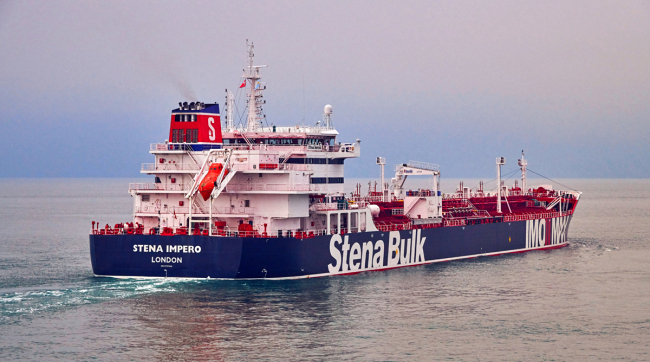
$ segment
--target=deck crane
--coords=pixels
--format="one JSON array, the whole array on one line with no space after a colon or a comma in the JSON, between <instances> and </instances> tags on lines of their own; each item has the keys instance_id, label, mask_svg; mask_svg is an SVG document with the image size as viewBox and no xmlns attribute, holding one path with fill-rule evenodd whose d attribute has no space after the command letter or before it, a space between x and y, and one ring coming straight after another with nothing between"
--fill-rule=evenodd
<instances>
[{"instance_id":1,"label":"deck crane","mask_svg":"<svg viewBox=\"0 0 650 362\"><path fill-rule=\"evenodd\" d=\"M391 184L395 197L399 200L404 199L404 191L403 186L408 176L433 176L433 185L432 189L436 195L438 194L439 178L440 174L439 169L439 165L414 161L410 161L405 164L400 164L396 166L395 178L391 179Z\"/></svg>"},{"instance_id":2,"label":"deck crane","mask_svg":"<svg viewBox=\"0 0 650 362\"><path fill-rule=\"evenodd\" d=\"M395 177L390 181L396 200L404 200L404 214L408 216L412 219L414 224L421 224L440 223L442 215L442 198L439 189L439 178L440 174L438 165L414 161L409 161L408 163L396 165ZM413 194L405 195L403 186L408 176L433 176L433 184L431 190L424 190Z\"/></svg>"}]
</instances>

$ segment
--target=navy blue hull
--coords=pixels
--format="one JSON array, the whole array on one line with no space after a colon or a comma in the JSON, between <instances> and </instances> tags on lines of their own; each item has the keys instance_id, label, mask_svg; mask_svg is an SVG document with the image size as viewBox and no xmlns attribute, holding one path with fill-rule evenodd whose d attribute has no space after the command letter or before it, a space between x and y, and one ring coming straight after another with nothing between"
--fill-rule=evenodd
<instances>
[{"instance_id":1,"label":"navy blue hull","mask_svg":"<svg viewBox=\"0 0 650 362\"><path fill-rule=\"evenodd\" d=\"M90 249L93 271L95 275L125 277L238 278L288 278L345 274L423 264L445 260L567 246L568 227L572 216L566 216L561 218L460 226L429 229L384 232L378 231L339 235L328 235L305 239L287 238L252 238L180 235L172 236L146 235L90 235Z\"/></svg>"}]
</instances>

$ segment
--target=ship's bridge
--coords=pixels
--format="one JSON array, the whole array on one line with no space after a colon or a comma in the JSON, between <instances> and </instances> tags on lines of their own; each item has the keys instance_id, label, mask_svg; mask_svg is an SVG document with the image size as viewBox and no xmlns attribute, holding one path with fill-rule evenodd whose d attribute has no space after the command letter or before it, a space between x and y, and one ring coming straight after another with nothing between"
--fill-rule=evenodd
<instances>
[{"instance_id":1,"label":"ship's bridge","mask_svg":"<svg viewBox=\"0 0 650 362\"><path fill-rule=\"evenodd\" d=\"M225 146L232 145L261 145L284 146L330 146L335 144L337 133L327 132L323 132L315 127L306 127L302 126L290 127L278 127L274 126L257 129L255 132L247 132L243 130L229 130L225 129L222 131L223 137L223 143Z\"/></svg>"}]
</instances>

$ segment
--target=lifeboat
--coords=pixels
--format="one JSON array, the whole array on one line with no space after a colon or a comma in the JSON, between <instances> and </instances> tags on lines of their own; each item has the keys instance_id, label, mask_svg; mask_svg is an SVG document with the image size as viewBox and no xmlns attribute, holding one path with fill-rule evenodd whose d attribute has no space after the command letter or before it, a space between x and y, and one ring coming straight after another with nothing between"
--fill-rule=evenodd
<instances>
[{"instance_id":1,"label":"lifeboat","mask_svg":"<svg viewBox=\"0 0 650 362\"><path fill-rule=\"evenodd\" d=\"M211 194L215 186L215 182L221 173L223 169L223 165L219 163L212 163L209 167L209 171L200 182L198 190L202 196L205 202L207 201ZM224 179L228 172L227 168L224 173Z\"/></svg>"}]
</instances>

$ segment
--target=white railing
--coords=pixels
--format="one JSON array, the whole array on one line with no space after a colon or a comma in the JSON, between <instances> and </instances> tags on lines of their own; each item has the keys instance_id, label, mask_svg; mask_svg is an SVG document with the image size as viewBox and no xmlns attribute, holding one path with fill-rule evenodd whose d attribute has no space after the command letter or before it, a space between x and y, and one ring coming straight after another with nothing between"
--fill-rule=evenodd
<instances>
[{"instance_id":1,"label":"white railing","mask_svg":"<svg viewBox=\"0 0 650 362\"><path fill-rule=\"evenodd\" d=\"M488 218L493 217L486 210L482 210L472 209L474 210L458 211L448 211L445 216L451 219L468 218ZM459 215L454 215L457 214Z\"/></svg>"},{"instance_id":2,"label":"white railing","mask_svg":"<svg viewBox=\"0 0 650 362\"><path fill-rule=\"evenodd\" d=\"M313 184L309 185L309 191L320 191L327 192L329 189L327 185L328 184Z\"/></svg>"},{"instance_id":3,"label":"white railing","mask_svg":"<svg viewBox=\"0 0 650 362\"><path fill-rule=\"evenodd\" d=\"M151 172L156 171L198 171L200 166L193 164L166 163L165 163L142 163L141 171Z\"/></svg>"},{"instance_id":4,"label":"white railing","mask_svg":"<svg viewBox=\"0 0 650 362\"><path fill-rule=\"evenodd\" d=\"M249 145L224 145L224 148L235 150L253 150L260 151L258 150L267 151L276 151L280 152L281 151L285 152L291 150L295 152L316 151L325 151L325 147L309 149L309 147L315 145L287 145L283 146L277 145L257 144Z\"/></svg>"},{"instance_id":5,"label":"white railing","mask_svg":"<svg viewBox=\"0 0 650 362\"><path fill-rule=\"evenodd\" d=\"M280 164L279 166L279 170L303 171L307 171L311 170L311 166L307 164Z\"/></svg>"},{"instance_id":6,"label":"white railing","mask_svg":"<svg viewBox=\"0 0 650 362\"><path fill-rule=\"evenodd\" d=\"M129 183L129 191L134 190L161 190L163 186L157 186L161 184L149 183Z\"/></svg>"},{"instance_id":7,"label":"white railing","mask_svg":"<svg viewBox=\"0 0 650 362\"><path fill-rule=\"evenodd\" d=\"M440 218L426 218L422 219L412 219L413 226L414 225L436 225L442 223L442 219Z\"/></svg>"},{"instance_id":8,"label":"white railing","mask_svg":"<svg viewBox=\"0 0 650 362\"><path fill-rule=\"evenodd\" d=\"M141 205L139 206L134 208L134 212L137 213L153 214L157 214L160 208L153 205Z\"/></svg>"},{"instance_id":9,"label":"white railing","mask_svg":"<svg viewBox=\"0 0 650 362\"><path fill-rule=\"evenodd\" d=\"M363 201L368 202L383 202L383 196L379 195L374 195L370 196L366 196L362 197Z\"/></svg>"},{"instance_id":10,"label":"white railing","mask_svg":"<svg viewBox=\"0 0 650 362\"><path fill-rule=\"evenodd\" d=\"M252 165L248 163L244 162L245 163L235 163L231 165L230 169L237 171L248 171L253 170L257 171L262 170L262 171L267 170L276 170L297 171L307 171L311 170L311 165L305 164L277 164L277 168L262 168L258 165Z\"/></svg>"},{"instance_id":11,"label":"white railing","mask_svg":"<svg viewBox=\"0 0 650 362\"><path fill-rule=\"evenodd\" d=\"M311 211L325 211L340 210L344 210L346 209L346 205L342 203L315 203L317 204L313 204L310 208Z\"/></svg>"},{"instance_id":12,"label":"white railing","mask_svg":"<svg viewBox=\"0 0 650 362\"><path fill-rule=\"evenodd\" d=\"M146 205L139 205L137 208L136 206L134 212L137 213L154 214L163 213L165 214L171 211L172 213L175 210L185 209L185 213L187 213L188 208L174 207L170 208L169 206L165 207L154 205L144 204ZM177 211L178 214L181 211Z\"/></svg>"},{"instance_id":13,"label":"white railing","mask_svg":"<svg viewBox=\"0 0 650 362\"><path fill-rule=\"evenodd\" d=\"M231 134L238 135L244 133L249 137L258 134L268 138L271 138L280 136L284 136L283 133L301 133L318 134L323 133L323 131L335 130L334 127L327 127L320 125L312 126L299 125L293 126L274 126L258 127L255 132L247 132L245 129L241 128L228 129L222 128L222 134Z\"/></svg>"},{"instance_id":14,"label":"white railing","mask_svg":"<svg viewBox=\"0 0 650 362\"><path fill-rule=\"evenodd\" d=\"M150 151L192 151L195 147L199 147L203 150L210 149L220 149L223 147L219 144L214 144L206 145L208 144L197 145L185 143L151 143L150 146Z\"/></svg>"},{"instance_id":15,"label":"white railing","mask_svg":"<svg viewBox=\"0 0 650 362\"><path fill-rule=\"evenodd\" d=\"M266 235L263 230L245 231L241 232L234 228L215 228L212 228L212 236L235 237L252 237L263 238L294 237L300 239L308 239L318 236L338 234L338 231L333 229L328 233L326 229L305 230L297 229L283 229L273 231L269 230ZM147 227L131 228L125 225L117 228L111 226L90 230L90 234L107 235L140 234L173 235L186 235L191 234L195 235L197 232L202 235L208 235L208 228L198 228L190 230L186 227L169 227L153 228ZM365 230L355 227L348 228L350 229L343 228L339 231L341 235L351 233L363 232Z\"/></svg>"},{"instance_id":16,"label":"white railing","mask_svg":"<svg viewBox=\"0 0 650 362\"><path fill-rule=\"evenodd\" d=\"M171 144L173 143L153 143L151 144L150 145L150 151L171 151L191 151L193 147L189 144L181 143Z\"/></svg>"},{"instance_id":17,"label":"white railing","mask_svg":"<svg viewBox=\"0 0 650 362\"><path fill-rule=\"evenodd\" d=\"M477 209L475 217L476 216L484 218L488 218L492 216L485 210L478 210Z\"/></svg>"},{"instance_id":18,"label":"white railing","mask_svg":"<svg viewBox=\"0 0 650 362\"><path fill-rule=\"evenodd\" d=\"M168 191L186 191L191 185L181 183L175 184L169 184L165 187L159 183L129 183L129 191L134 190L145 190Z\"/></svg>"},{"instance_id":19,"label":"white railing","mask_svg":"<svg viewBox=\"0 0 650 362\"><path fill-rule=\"evenodd\" d=\"M328 190L326 185L314 184L231 184L225 186L225 192L255 192L259 191L272 192L282 192L301 191L305 192L310 191L316 192ZM134 190L176 191L187 191L191 188L191 184L182 184L184 183L172 184L168 183L165 187L161 184L137 183L129 183L129 191ZM359 202L360 207L365 207L366 202Z\"/></svg>"},{"instance_id":20,"label":"white railing","mask_svg":"<svg viewBox=\"0 0 650 362\"><path fill-rule=\"evenodd\" d=\"M443 222L445 227L450 226L459 226L466 225L466 220L464 219L453 219L451 220L444 220Z\"/></svg>"},{"instance_id":21,"label":"white railing","mask_svg":"<svg viewBox=\"0 0 650 362\"><path fill-rule=\"evenodd\" d=\"M256 208L250 207L240 207L234 206L236 207L213 207L213 214L247 214L251 215L256 213Z\"/></svg>"},{"instance_id":22,"label":"white railing","mask_svg":"<svg viewBox=\"0 0 650 362\"><path fill-rule=\"evenodd\" d=\"M177 216L189 214L189 206L177 206L157 207L153 205L142 205L134 210L136 213L157 214L159 209L161 214L176 214ZM248 207L236 207L213 207L212 210L213 215L224 214L244 214L251 215L256 213L256 208ZM205 211L201 212L200 211L196 204L195 204L192 210L193 215L209 215L209 208L206 204L202 206Z\"/></svg>"},{"instance_id":23,"label":"white railing","mask_svg":"<svg viewBox=\"0 0 650 362\"><path fill-rule=\"evenodd\" d=\"M252 146L244 145L224 145L224 148L226 148L234 150L267 150L266 145L250 145Z\"/></svg>"},{"instance_id":24,"label":"white railing","mask_svg":"<svg viewBox=\"0 0 650 362\"><path fill-rule=\"evenodd\" d=\"M224 148L227 148L235 150L256 150L285 152L291 150L295 152L349 152L353 153L358 144L326 145L318 144L312 145L286 145L254 144L250 146L246 145L224 145Z\"/></svg>"},{"instance_id":25,"label":"white railing","mask_svg":"<svg viewBox=\"0 0 650 362\"><path fill-rule=\"evenodd\" d=\"M408 222L410 223L396 224L375 224L376 228L380 231L389 231L406 230L410 230L412 227L412 223Z\"/></svg>"},{"instance_id":26,"label":"white railing","mask_svg":"<svg viewBox=\"0 0 650 362\"><path fill-rule=\"evenodd\" d=\"M344 210L358 210L367 208L368 203L364 201L357 201L359 202L347 203L315 203L310 206L310 211L323 211Z\"/></svg>"},{"instance_id":27,"label":"white railing","mask_svg":"<svg viewBox=\"0 0 650 362\"><path fill-rule=\"evenodd\" d=\"M168 150L168 144L164 143L153 143L151 144L150 145L150 151L164 151Z\"/></svg>"},{"instance_id":28,"label":"white railing","mask_svg":"<svg viewBox=\"0 0 650 362\"><path fill-rule=\"evenodd\" d=\"M225 189L230 192L249 191L312 191L309 184L248 184L228 184Z\"/></svg>"},{"instance_id":29,"label":"white railing","mask_svg":"<svg viewBox=\"0 0 650 362\"><path fill-rule=\"evenodd\" d=\"M251 150L274 151L285 151L289 149L300 152L354 152L355 147L359 145L353 142L352 144L330 145L325 144L305 145L282 145L260 144L244 145L240 144L236 145L224 144L223 148L235 150ZM150 151L166 151L173 150L182 151L191 150L192 145L186 144L156 143L152 143L150 146Z\"/></svg>"},{"instance_id":30,"label":"white railing","mask_svg":"<svg viewBox=\"0 0 650 362\"><path fill-rule=\"evenodd\" d=\"M555 218L563 216L572 215L573 210L569 210L566 212L562 212L538 213L522 214L518 214L508 215L504 216L503 221L509 222L512 221L533 220L538 219L542 219Z\"/></svg>"}]
</instances>

